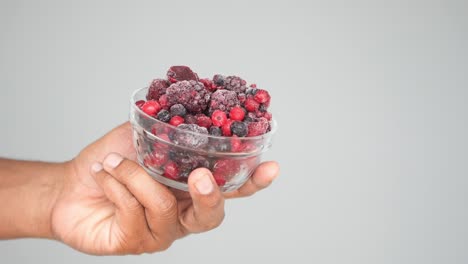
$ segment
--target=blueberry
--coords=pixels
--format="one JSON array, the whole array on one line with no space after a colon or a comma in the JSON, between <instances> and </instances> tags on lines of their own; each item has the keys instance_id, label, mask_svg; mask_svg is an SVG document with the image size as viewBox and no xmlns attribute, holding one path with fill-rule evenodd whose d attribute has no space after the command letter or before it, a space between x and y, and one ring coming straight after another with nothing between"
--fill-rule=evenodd
<instances>
[{"instance_id":1,"label":"blueberry","mask_svg":"<svg viewBox=\"0 0 468 264\"><path fill-rule=\"evenodd\" d=\"M156 118L161 121L166 123L169 122L169 121L171 117L170 112L164 109L159 111Z\"/></svg>"},{"instance_id":2,"label":"blueberry","mask_svg":"<svg viewBox=\"0 0 468 264\"><path fill-rule=\"evenodd\" d=\"M234 121L231 125L231 131L233 135L238 135L236 136L242 137L246 136L248 133L248 129L247 125L243 122L238 121Z\"/></svg>"}]
</instances>

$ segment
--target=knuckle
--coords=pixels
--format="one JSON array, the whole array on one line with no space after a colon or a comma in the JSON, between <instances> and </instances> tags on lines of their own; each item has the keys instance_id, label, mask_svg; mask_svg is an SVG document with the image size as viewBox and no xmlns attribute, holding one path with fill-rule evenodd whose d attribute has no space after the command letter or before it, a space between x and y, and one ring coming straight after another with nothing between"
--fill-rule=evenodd
<instances>
[{"instance_id":1,"label":"knuckle","mask_svg":"<svg viewBox=\"0 0 468 264\"><path fill-rule=\"evenodd\" d=\"M129 197L127 197L123 198L124 203L125 207L132 211L137 210L141 208L141 204L140 203L135 197L131 196Z\"/></svg>"},{"instance_id":2,"label":"knuckle","mask_svg":"<svg viewBox=\"0 0 468 264\"><path fill-rule=\"evenodd\" d=\"M142 171L141 167L137 164L133 162L129 161L125 160L127 161L122 162L121 166L118 166L121 168L118 168L125 179L129 181L133 179L143 172Z\"/></svg>"}]
</instances>

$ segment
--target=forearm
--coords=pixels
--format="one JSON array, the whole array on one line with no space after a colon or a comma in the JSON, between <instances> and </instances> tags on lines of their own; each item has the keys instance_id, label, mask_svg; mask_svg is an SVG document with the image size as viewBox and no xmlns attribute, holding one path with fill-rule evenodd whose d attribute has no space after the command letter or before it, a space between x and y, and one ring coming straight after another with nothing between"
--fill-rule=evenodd
<instances>
[{"instance_id":1,"label":"forearm","mask_svg":"<svg viewBox=\"0 0 468 264\"><path fill-rule=\"evenodd\" d=\"M51 238L52 236L50 221L52 209L56 199L60 192L63 179L67 172L68 168L67 163L51 163L27 161L20 161L4 159L0 158L0 239L27 237L34 237Z\"/></svg>"}]
</instances>

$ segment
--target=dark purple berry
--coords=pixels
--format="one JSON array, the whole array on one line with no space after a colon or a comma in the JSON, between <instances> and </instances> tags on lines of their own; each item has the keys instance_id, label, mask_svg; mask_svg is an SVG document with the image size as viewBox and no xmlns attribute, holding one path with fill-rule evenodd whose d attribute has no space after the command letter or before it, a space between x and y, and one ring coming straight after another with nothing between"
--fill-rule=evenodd
<instances>
[{"instance_id":1,"label":"dark purple berry","mask_svg":"<svg viewBox=\"0 0 468 264\"><path fill-rule=\"evenodd\" d=\"M188 66L171 66L167 73L167 77L170 79L177 81L190 80L194 80L198 81L198 75L191 70Z\"/></svg>"},{"instance_id":2,"label":"dark purple berry","mask_svg":"<svg viewBox=\"0 0 468 264\"><path fill-rule=\"evenodd\" d=\"M159 111L156 117L157 119L163 122L164 122L168 123L171 118L170 112L167 110L164 109Z\"/></svg>"},{"instance_id":3,"label":"dark purple berry","mask_svg":"<svg viewBox=\"0 0 468 264\"><path fill-rule=\"evenodd\" d=\"M248 133L248 126L243 122L238 121L234 121L231 125L231 131L233 135L238 135L236 136L242 137L246 136Z\"/></svg>"},{"instance_id":4,"label":"dark purple berry","mask_svg":"<svg viewBox=\"0 0 468 264\"><path fill-rule=\"evenodd\" d=\"M222 132L220 128L220 127L215 126L211 126L209 130L210 135L217 136L222 136Z\"/></svg>"},{"instance_id":5,"label":"dark purple berry","mask_svg":"<svg viewBox=\"0 0 468 264\"><path fill-rule=\"evenodd\" d=\"M185 117L185 123L190 124L196 124L198 120L197 119L194 115L188 114Z\"/></svg>"},{"instance_id":6,"label":"dark purple berry","mask_svg":"<svg viewBox=\"0 0 468 264\"><path fill-rule=\"evenodd\" d=\"M214 84L218 86L224 86L224 84L225 76L218 74L216 75L214 75L213 80Z\"/></svg>"},{"instance_id":7,"label":"dark purple berry","mask_svg":"<svg viewBox=\"0 0 468 264\"><path fill-rule=\"evenodd\" d=\"M186 111L185 107L181 104L175 104L170 107L170 112L171 116L179 116L184 117L186 115Z\"/></svg>"}]
</instances>

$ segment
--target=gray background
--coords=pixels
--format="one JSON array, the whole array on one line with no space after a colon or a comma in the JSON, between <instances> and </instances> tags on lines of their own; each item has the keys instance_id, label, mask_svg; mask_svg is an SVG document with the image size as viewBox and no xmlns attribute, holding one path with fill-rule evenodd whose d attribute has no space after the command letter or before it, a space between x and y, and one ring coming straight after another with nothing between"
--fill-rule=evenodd
<instances>
[{"instance_id":1,"label":"gray background","mask_svg":"<svg viewBox=\"0 0 468 264\"><path fill-rule=\"evenodd\" d=\"M273 97L272 109L280 125L274 146L265 158L278 160L282 167L281 177L270 188L250 198L227 202L227 216L222 226L212 232L191 236L177 242L166 252L149 255L120 257L95 257L82 254L54 241L26 239L0 242L0 263L201 263L301 262L308 263L468 263L468 168L468 90L468 2L464 1L263 1L168 1L1 1L0 6L0 122L0 155L17 158L61 161L72 158L86 145L128 118L128 98L134 89L145 86L153 78L162 76L171 64L189 64L203 77L216 73L237 74L270 90Z\"/></svg>"}]
</instances>

